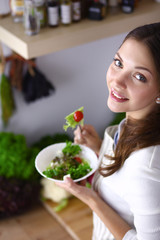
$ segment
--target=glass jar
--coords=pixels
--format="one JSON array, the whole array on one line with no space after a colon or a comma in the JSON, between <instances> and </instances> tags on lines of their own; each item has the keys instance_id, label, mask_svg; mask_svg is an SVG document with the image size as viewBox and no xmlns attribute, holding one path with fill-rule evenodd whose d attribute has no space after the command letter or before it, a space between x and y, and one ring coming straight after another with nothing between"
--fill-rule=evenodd
<instances>
[{"instance_id":1,"label":"glass jar","mask_svg":"<svg viewBox=\"0 0 160 240\"><path fill-rule=\"evenodd\" d=\"M37 11L39 18L40 22L40 26L41 28L46 26L47 24L47 8L46 1L44 0L33 0L34 3L37 9Z\"/></svg>"},{"instance_id":2,"label":"glass jar","mask_svg":"<svg viewBox=\"0 0 160 240\"><path fill-rule=\"evenodd\" d=\"M31 0L25 0L24 15L24 21L25 33L30 36L33 35L38 34L38 33L40 29L40 24L39 17L37 11L37 9L33 1Z\"/></svg>"},{"instance_id":3,"label":"glass jar","mask_svg":"<svg viewBox=\"0 0 160 240\"><path fill-rule=\"evenodd\" d=\"M13 18L14 22L23 22L24 8L24 0L10 0L11 14Z\"/></svg>"}]
</instances>

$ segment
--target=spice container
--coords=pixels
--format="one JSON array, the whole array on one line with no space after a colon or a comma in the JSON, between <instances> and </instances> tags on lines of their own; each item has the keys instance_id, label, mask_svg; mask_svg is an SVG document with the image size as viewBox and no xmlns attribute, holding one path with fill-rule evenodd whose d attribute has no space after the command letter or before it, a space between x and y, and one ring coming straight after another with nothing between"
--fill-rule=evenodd
<instances>
[{"instance_id":1,"label":"spice container","mask_svg":"<svg viewBox=\"0 0 160 240\"><path fill-rule=\"evenodd\" d=\"M24 0L10 0L11 15L12 15L14 22L21 22L23 21L24 9Z\"/></svg>"},{"instance_id":2,"label":"spice container","mask_svg":"<svg viewBox=\"0 0 160 240\"><path fill-rule=\"evenodd\" d=\"M25 0L24 15L24 22L25 32L26 34L32 36L30 35L34 35L38 33L40 29L40 24L39 17L37 11L37 9L33 1L31 0Z\"/></svg>"},{"instance_id":3,"label":"spice container","mask_svg":"<svg viewBox=\"0 0 160 240\"><path fill-rule=\"evenodd\" d=\"M132 13L134 9L134 0L122 0L122 11L125 13Z\"/></svg>"},{"instance_id":4,"label":"spice container","mask_svg":"<svg viewBox=\"0 0 160 240\"><path fill-rule=\"evenodd\" d=\"M81 1L79 0L72 0L72 18L73 22L79 22L81 19Z\"/></svg>"},{"instance_id":5,"label":"spice container","mask_svg":"<svg viewBox=\"0 0 160 240\"><path fill-rule=\"evenodd\" d=\"M92 20L101 20L105 17L106 13L106 6L103 4L98 0L94 0L92 4L90 6L88 10L88 18Z\"/></svg>"}]
</instances>

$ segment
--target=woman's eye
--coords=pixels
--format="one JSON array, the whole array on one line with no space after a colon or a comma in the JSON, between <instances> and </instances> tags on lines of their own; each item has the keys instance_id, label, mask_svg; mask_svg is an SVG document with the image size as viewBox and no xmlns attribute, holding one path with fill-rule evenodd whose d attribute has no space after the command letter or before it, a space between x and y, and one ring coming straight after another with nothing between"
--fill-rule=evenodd
<instances>
[{"instance_id":1,"label":"woman's eye","mask_svg":"<svg viewBox=\"0 0 160 240\"><path fill-rule=\"evenodd\" d=\"M145 77L141 74L137 73L135 76L137 80L144 82L146 82L147 81Z\"/></svg>"},{"instance_id":2,"label":"woman's eye","mask_svg":"<svg viewBox=\"0 0 160 240\"><path fill-rule=\"evenodd\" d=\"M120 60L118 59L113 58L115 59L113 59L114 61L115 66L122 68L123 66Z\"/></svg>"}]
</instances>

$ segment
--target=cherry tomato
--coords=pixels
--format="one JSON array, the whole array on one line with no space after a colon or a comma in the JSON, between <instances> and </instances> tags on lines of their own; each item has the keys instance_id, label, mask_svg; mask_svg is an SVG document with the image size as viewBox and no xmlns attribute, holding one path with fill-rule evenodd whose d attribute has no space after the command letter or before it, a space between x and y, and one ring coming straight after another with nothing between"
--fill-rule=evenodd
<instances>
[{"instance_id":1,"label":"cherry tomato","mask_svg":"<svg viewBox=\"0 0 160 240\"><path fill-rule=\"evenodd\" d=\"M83 113L80 111L76 111L73 116L73 117L76 122L80 122L83 118Z\"/></svg>"},{"instance_id":2,"label":"cherry tomato","mask_svg":"<svg viewBox=\"0 0 160 240\"><path fill-rule=\"evenodd\" d=\"M74 158L78 163L82 163L82 159L79 157L74 157Z\"/></svg>"}]
</instances>

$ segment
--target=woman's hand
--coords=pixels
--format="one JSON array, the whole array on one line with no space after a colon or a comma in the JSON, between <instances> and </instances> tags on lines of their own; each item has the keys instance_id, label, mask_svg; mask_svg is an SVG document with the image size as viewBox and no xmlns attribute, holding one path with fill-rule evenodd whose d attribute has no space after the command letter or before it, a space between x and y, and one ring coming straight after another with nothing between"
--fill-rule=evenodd
<instances>
[{"instance_id":1,"label":"woman's hand","mask_svg":"<svg viewBox=\"0 0 160 240\"><path fill-rule=\"evenodd\" d=\"M77 144L81 144L86 146L90 148L97 154L99 154L99 152L102 142L102 140L97 133L93 126L89 125L84 125L80 130L79 126L74 132L74 142Z\"/></svg>"},{"instance_id":2,"label":"woman's hand","mask_svg":"<svg viewBox=\"0 0 160 240\"><path fill-rule=\"evenodd\" d=\"M75 183L70 177L66 177L64 181L65 182L56 182L56 186L57 184L60 188L61 187L72 194L73 195L78 198L86 204L91 208L93 208L94 202L96 202L98 195L94 190L85 186L85 185L83 181L81 186L81 183Z\"/></svg>"},{"instance_id":3,"label":"woman's hand","mask_svg":"<svg viewBox=\"0 0 160 240\"><path fill-rule=\"evenodd\" d=\"M56 184L72 194L73 195L78 198L86 204L91 208L91 210L95 212L110 231L117 240L121 240L124 236L131 228L128 224L128 223L123 220L115 210L114 210L102 199L100 197L94 190L78 184L74 182L71 178L67 177L66 177L64 182L60 183L61 182L57 182Z\"/></svg>"}]
</instances>

